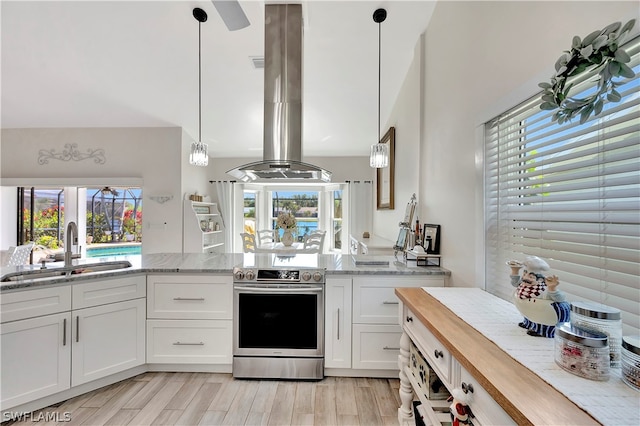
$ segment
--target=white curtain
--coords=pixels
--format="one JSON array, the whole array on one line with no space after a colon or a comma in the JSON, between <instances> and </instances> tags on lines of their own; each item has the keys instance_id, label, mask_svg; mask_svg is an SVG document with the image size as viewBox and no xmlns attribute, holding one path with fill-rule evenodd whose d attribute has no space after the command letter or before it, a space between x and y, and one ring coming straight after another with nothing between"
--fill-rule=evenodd
<instances>
[{"instance_id":1,"label":"white curtain","mask_svg":"<svg viewBox=\"0 0 640 426\"><path fill-rule=\"evenodd\" d=\"M217 193L218 205L222 219L225 241L228 247L226 251L231 251L233 225L232 227L232 206L234 182L230 181L213 181Z\"/></svg>"},{"instance_id":2,"label":"white curtain","mask_svg":"<svg viewBox=\"0 0 640 426\"><path fill-rule=\"evenodd\" d=\"M362 238L363 232L367 231L370 233L372 232L373 212L373 186L372 181L353 181L349 183L349 233L359 240Z\"/></svg>"}]
</instances>

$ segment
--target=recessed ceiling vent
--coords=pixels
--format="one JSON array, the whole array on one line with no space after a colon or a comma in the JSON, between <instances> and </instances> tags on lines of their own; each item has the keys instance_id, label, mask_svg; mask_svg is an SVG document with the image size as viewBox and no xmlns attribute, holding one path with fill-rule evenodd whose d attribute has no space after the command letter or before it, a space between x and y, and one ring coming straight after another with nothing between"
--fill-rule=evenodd
<instances>
[{"instance_id":1,"label":"recessed ceiling vent","mask_svg":"<svg viewBox=\"0 0 640 426\"><path fill-rule=\"evenodd\" d=\"M264 69L265 65L265 61L264 56L254 56L249 58L251 61L253 65L254 69Z\"/></svg>"},{"instance_id":2,"label":"recessed ceiling vent","mask_svg":"<svg viewBox=\"0 0 640 426\"><path fill-rule=\"evenodd\" d=\"M303 87L302 83L303 71L302 51L303 47L303 17L301 4L266 4L265 9L265 46L263 62L264 70L264 116L263 161L243 165L226 172L242 182L284 180L300 180L326 182L331 181L331 173L316 166L302 162L302 141L303 129L302 122L303 112L302 105ZM251 58L257 68L256 61Z\"/></svg>"}]
</instances>

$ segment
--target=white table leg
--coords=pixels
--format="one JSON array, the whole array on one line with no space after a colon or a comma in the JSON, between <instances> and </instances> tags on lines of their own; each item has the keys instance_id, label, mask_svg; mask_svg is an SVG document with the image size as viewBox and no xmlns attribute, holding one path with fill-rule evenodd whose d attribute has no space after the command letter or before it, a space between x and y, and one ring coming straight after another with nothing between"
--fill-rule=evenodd
<instances>
[{"instance_id":1,"label":"white table leg","mask_svg":"<svg viewBox=\"0 0 640 426\"><path fill-rule=\"evenodd\" d=\"M413 390L410 382L405 372L405 368L409 366L410 348L410 339L404 330L400 340L400 353L398 356L399 377L400 381L399 394L401 402L401 406L398 410L398 418L399 424L403 426L408 425L415 426L415 421L413 413Z\"/></svg>"}]
</instances>

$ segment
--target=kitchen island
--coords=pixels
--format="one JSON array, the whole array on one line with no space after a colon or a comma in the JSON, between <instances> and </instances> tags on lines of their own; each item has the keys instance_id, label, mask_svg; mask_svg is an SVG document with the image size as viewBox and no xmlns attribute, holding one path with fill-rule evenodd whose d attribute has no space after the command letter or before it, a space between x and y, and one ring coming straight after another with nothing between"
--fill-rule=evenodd
<instances>
[{"instance_id":1,"label":"kitchen island","mask_svg":"<svg viewBox=\"0 0 640 426\"><path fill-rule=\"evenodd\" d=\"M403 403L399 411L400 424L413 424L412 393L420 387L412 382L409 359L412 344L416 346L449 390L456 388L468 390L472 395L470 406L476 417L473 424L542 424L583 425L594 424L631 425L640 422L640 401L636 392L620 380L620 369L612 369L610 378L606 381L589 380L562 370L554 361L554 339L528 336L517 324L521 319L521 315L512 303L492 295L478 288L400 288L395 290L400 299L404 333L401 342L400 358L403 365L400 393ZM429 405L431 401L421 398L424 404Z\"/></svg>"}]
</instances>

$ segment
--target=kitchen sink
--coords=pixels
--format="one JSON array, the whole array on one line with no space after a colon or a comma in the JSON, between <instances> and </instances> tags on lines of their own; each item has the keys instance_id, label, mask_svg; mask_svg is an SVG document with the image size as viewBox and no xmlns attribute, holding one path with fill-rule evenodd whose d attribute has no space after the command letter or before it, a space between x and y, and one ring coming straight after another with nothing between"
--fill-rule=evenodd
<instances>
[{"instance_id":1,"label":"kitchen sink","mask_svg":"<svg viewBox=\"0 0 640 426\"><path fill-rule=\"evenodd\" d=\"M108 271L130 268L133 265L128 261L115 261L113 262L106 262L76 265L68 267L43 269L38 269L26 271L20 271L7 274L2 277L1 282L9 282L27 280L31 280L60 277Z\"/></svg>"}]
</instances>

